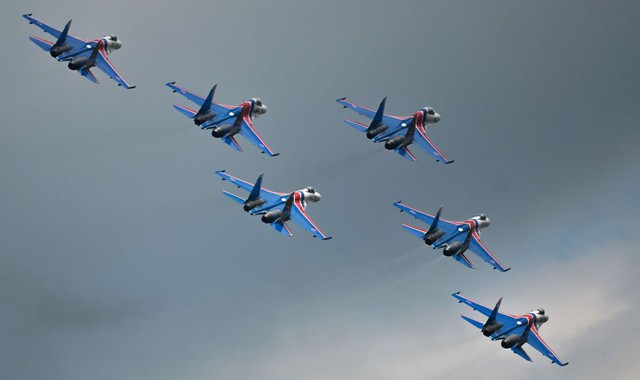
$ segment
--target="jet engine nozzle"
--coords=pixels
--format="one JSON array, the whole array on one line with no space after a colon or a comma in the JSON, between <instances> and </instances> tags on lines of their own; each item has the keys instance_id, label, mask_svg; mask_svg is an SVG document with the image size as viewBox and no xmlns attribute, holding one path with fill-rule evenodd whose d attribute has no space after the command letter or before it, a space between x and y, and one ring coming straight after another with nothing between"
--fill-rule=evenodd
<instances>
[{"instance_id":1,"label":"jet engine nozzle","mask_svg":"<svg viewBox=\"0 0 640 380\"><path fill-rule=\"evenodd\" d=\"M436 231L429 233L426 234L424 238L425 244L430 245L434 244L440 238L445 235L445 231L438 229L436 229Z\"/></svg>"},{"instance_id":2,"label":"jet engine nozzle","mask_svg":"<svg viewBox=\"0 0 640 380\"><path fill-rule=\"evenodd\" d=\"M243 207L244 211L248 212L253 209L257 207L261 206L267 202L263 199L259 198L257 199L252 201L248 201L244 203Z\"/></svg>"},{"instance_id":3,"label":"jet engine nozzle","mask_svg":"<svg viewBox=\"0 0 640 380\"><path fill-rule=\"evenodd\" d=\"M451 244L447 244L443 250L443 254L448 257L460 253L465 253L463 252L467 249L463 245L463 243L459 242L456 241Z\"/></svg>"},{"instance_id":4,"label":"jet engine nozzle","mask_svg":"<svg viewBox=\"0 0 640 380\"><path fill-rule=\"evenodd\" d=\"M269 224L275 222L282 215L282 211L280 210L276 210L265 213L261 218L261 222Z\"/></svg>"},{"instance_id":5,"label":"jet engine nozzle","mask_svg":"<svg viewBox=\"0 0 640 380\"><path fill-rule=\"evenodd\" d=\"M77 57L70 61L68 65L68 69L76 71L82 68L89 60L89 58L80 56L82 57Z\"/></svg>"},{"instance_id":6,"label":"jet engine nozzle","mask_svg":"<svg viewBox=\"0 0 640 380\"><path fill-rule=\"evenodd\" d=\"M402 144L404 140L404 136L397 136L385 142L385 146L384 144L385 149L389 150L393 150L397 148Z\"/></svg>"},{"instance_id":7,"label":"jet engine nozzle","mask_svg":"<svg viewBox=\"0 0 640 380\"><path fill-rule=\"evenodd\" d=\"M214 119L217 115L211 112L212 111L207 111L206 113L202 114L197 114L194 118L194 123L198 126L199 126L210 120Z\"/></svg>"},{"instance_id":8,"label":"jet engine nozzle","mask_svg":"<svg viewBox=\"0 0 640 380\"><path fill-rule=\"evenodd\" d=\"M53 46L50 50L50 55L54 58L56 58L66 52L70 51L72 48L69 44L64 44L60 46Z\"/></svg>"},{"instance_id":9,"label":"jet engine nozzle","mask_svg":"<svg viewBox=\"0 0 640 380\"><path fill-rule=\"evenodd\" d=\"M224 126L213 128L211 133L214 138L220 138L225 136L230 132L232 127L228 125L224 125Z\"/></svg>"},{"instance_id":10,"label":"jet engine nozzle","mask_svg":"<svg viewBox=\"0 0 640 380\"><path fill-rule=\"evenodd\" d=\"M489 337L490 336L497 331L499 331L503 326L504 325L496 321L493 322L493 323L489 325L482 328L482 332L485 337Z\"/></svg>"},{"instance_id":11,"label":"jet engine nozzle","mask_svg":"<svg viewBox=\"0 0 640 380\"><path fill-rule=\"evenodd\" d=\"M366 132L366 136L368 139L372 139L376 136L382 133L388 129L388 127L383 125L381 125L371 130L369 130Z\"/></svg>"},{"instance_id":12,"label":"jet engine nozzle","mask_svg":"<svg viewBox=\"0 0 640 380\"><path fill-rule=\"evenodd\" d=\"M503 348L508 349L513 347L517 344L519 343L522 338L521 336L516 334L513 334L506 337L506 338L502 340L501 345Z\"/></svg>"}]
</instances>

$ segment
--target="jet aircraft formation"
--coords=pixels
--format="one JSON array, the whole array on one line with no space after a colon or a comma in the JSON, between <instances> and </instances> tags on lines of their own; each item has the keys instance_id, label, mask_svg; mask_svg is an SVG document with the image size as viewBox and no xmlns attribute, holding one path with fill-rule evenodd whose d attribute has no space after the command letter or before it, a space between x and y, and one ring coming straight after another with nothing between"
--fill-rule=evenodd
<instances>
[{"instance_id":1,"label":"jet aircraft formation","mask_svg":"<svg viewBox=\"0 0 640 380\"><path fill-rule=\"evenodd\" d=\"M241 152L241 147L235 137L241 135L262 152L271 157L279 156L258 133L254 125L254 119L266 113L268 107L258 98L251 98L233 107L212 101L218 85L213 85L206 98L169 81L167 87L195 104L196 108L173 104L174 108L190 119L202 130L210 130L213 137L221 140L235 150ZM370 120L368 124L346 119L344 123L363 133L374 143L384 143L385 149L394 151L410 161L416 161L416 156L408 149L411 144L416 144L439 162L445 164L453 164L431 140L427 135L428 128L439 122L442 117L431 107L425 107L408 116L393 116L385 113L386 96L376 110L355 104L344 98L336 99L341 106L354 111ZM260 216L261 221L287 237L294 236L286 222L293 221L322 241L331 239L311 220L306 211L307 205L321 201L321 195L312 186L286 193L276 192L262 187L263 174L259 175L255 182L251 183L228 174L222 169L214 173L249 194L246 198L224 191L224 195L242 205L243 210L253 216ZM460 222L441 219L442 205L434 216L397 201L394 206L426 224L428 229L402 224L403 228L436 250L442 249L443 256L451 257L468 268L476 269L465 253L471 251L500 272L508 271L486 247L480 239L480 231L489 226L490 221L483 213ZM71 19L61 31L25 13L24 18L55 38L55 42L31 35L29 39L59 62L68 62L68 68L95 83L100 83L90 69L97 67L120 86L129 89L135 88L120 75L111 62L108 55L122 46L121 41L113 34L89 40L74 37L69 34ZM459 292L452 294L460 303L464 303L488 317L485 323L463 316L461 317L494 341L499 340L503 348L509 349L527 361L533 361L522 346L528 344L556 364L564 367L567 363L559 359L539 335L539 329L549 318L543 309L535 309L526 314L518 315L504 314L499 311L502 299L491 309L461 296Z\"/></svg>"}]
</instances>

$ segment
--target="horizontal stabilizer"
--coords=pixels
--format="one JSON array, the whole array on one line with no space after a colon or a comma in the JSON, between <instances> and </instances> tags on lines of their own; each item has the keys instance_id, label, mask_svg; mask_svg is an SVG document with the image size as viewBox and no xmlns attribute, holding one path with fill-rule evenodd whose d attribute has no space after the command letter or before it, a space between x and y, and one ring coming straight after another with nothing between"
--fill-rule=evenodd
<instances>
[{"instance_id":1,"label":"horizontal stabilizer","mask_svg":"<svg viewBox=\"0 0 640 380\"><path fill-rule=\"evenodd\" d=\"M415 236L421 239L423 239L426 232L426 231L416 227L405 224L402 224L403 228Z\"/></svg>"},{"instance_id":2,"label":"horizontal stabilizer","mask_svg":"<svg viewBox=\"0 0 640 380\"><path fill-rule=\"evenodd\" d=\"M366 132L368 126L365 125L361 123L347 119L344 119L345 123L354 128L360 132Z\"/></svg>"},{"instance_id":3,"label":"horizontal stabilizer","mask_svg":"<svg viewBox=\"0 0 640 380\"><path fill-rule=\"evenodd\" d=\"M243 150L240 146L236 140L233 136L226 136L221 138L221 140L222 140L232 148L237 151L238 151L242 152Z\"/></svg>"},{"instance_id":4,"label":"horizontal stabilizer","mask_svg":"<svg viewBox=\"0 0 640 380\"><path fill-rule=\"evenodd\" d=\"M483 327L483 323L480 322L468 317L461 315L461 316L464 320L468 322L474 326L479 329L482 329Z\"/></svg>"},{"instance_id":5,"label":"horizontal stabilizer","mask_svg":"<svg viewBox=\"0 0 640 380\"><path fill-rule=\"evenodd\" d=\"M403 157L411 161L417 161L415 157L411 151L406 147L400 147L395 150L395 151Z\"/></svg>"},{"instance_id":6,"label":"horizontal stabilizer","mask_svg":"<svg viewBox=\"0 0 640 380\"><path fill-rule=\"evenodd\" d=\"M184 115L190 118L192 118L196 115L197 111L191 109L180 105L174 104L173 103L173 107Z\"/></svg>"},{"instance_id":7,"label":"horizontal stabilizer","mask_svg":"<svg viewBox=\"0 0 640 380\"><path fill-rule=\"evenodd\" d=\"M293 237L293 235L286 223L283 221L277 221L271 224L271 225L274 229L278 231L284 235L291 237Z\"/></svg>"},{"instance_id":8,"label":"horizontal stabilizer","mask_svg":"<svg viewBox=\"0 0 640 380\"><path fill-rule=\"evenodd\" d=\"M455 260L459 262L467 267L471 269L475 269L475 267L468 259L463 253L461 253L454 256Z\"/></svg>"},{"instance_id":9,"label":"horizontal stabilizer","mask_svg":"<svg viewBox=\"0 0 640 380\"><path fill-rule=\"evenodd\" d=\"M54 44L54 43L32 35L28 38L37 45L44 50L48 52Z\"/></svg>"},{"instance_id":10,"label":"horizontal stabilizer","mask_svg":"<svg viewBox=\"0 0 640 380\"><path fill-rule=\"evenodd\" d=\"M513 350L512 351L524 359L530 362L534 361L531 358L522 347L515 347L511 349Z\"/></svg>"},{"instance_id":11,"label":"horizontal stabilizer","mask_svg":"<svg viewBox=\"0 0 640 380\"><path fill-rule=\"evenodd\" d=\"M81 75L89 80L94 83L99 83L98 79L95 76L90 70L91 69L82 69L78 71Z\"/></svg>"},{"instance_id":12,"label":"horizontal stabilizer","mask_svg":"<svg viewBox=\"0 0 640 380\"><path fill-rule=\"evenodd\" d=\"M230 193L226 191L222 191L224 195L225 195L238 203L243 204L244 204L245 200L245 199L241 197L234 194Z\"/></svg>"}]
</instances>

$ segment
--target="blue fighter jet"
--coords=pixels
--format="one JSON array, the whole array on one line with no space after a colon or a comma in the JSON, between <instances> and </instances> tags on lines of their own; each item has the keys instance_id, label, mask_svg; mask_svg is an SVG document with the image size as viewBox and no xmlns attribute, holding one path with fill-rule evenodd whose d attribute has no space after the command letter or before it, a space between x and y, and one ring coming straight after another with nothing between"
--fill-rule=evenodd
<instances>
[{"instance_id":1,"label":"blue fighter jet","mask_svg":"<svg viewBox=\"0 0 640 380\"><path fill-rule=\"evenodd\" d=\"M57 41L52 42L36 36L31 35L29 39L59 61L68 61L68 68L77 72L84 77L95 83L100 83L90 69L95 66L102 71L121 86L127 89L132 89L136 86L131 86L117 71L108 58L108 54L115 50L120 49L122 45L121 41L114 35L107 35L97 39L91 40L87 40L74 37L68 34L71 23L70 19L62 31L56 29L32 17L32 14L26 14L22 16L31 24L34 24L40 28L46 33L51 34Z\"/></svg>"},{"instance_id":2,"label":"blue fighter jet","mask_svg":"<svg viewBox=\"0 0 640 380\"><path fill-rule=\"evenodd\" d=\"M443 254L448 257L452 257L459 262L471 269L475 269L474 266L464 254L469 249L492 266L502 272L510 271L510 268L505 268L491 253L483 244L479 237L480 230L490 225L490 221L483 213L461 222L450 221L440 218L441 213L444 206L441 206L436 215L433 216L408 206L400 202L395 202L394 206L429 225L429 229L425 230L411 225L403 224L403 228L415 236L423 240L426 244L430 245L435 249L443 248Z\"/></svg>"},{"instance_id":3,"label":"blue fighter jet","mask_svg":"<svg viewBox=\"0 0 640 380\"><path fill-rule=\"evenodd\" d=\"M566 366L569 362L563 362L542 339L539 334L539 330L542 324L546 322L549 318L545 313L544 309L535 309L526 314L518 315L504 314L498 311L502 300L501 297L493 309L487 307L476 303L462 296L459 292L451 295L461 303L464 303L488 317L487 321L483 323L462 315L463 319L482 331L485 337L489 337L493 340L500 340L503 348L510 349L518 355L528 361L532 361L531 357L524 351L523 346L526 342L554 363L560 366Z\"/></svg>"},{"instance_id":4,"label":"blue fighter jet","mask_svg":"<svg viewBox=\"0 0 640 380\"><path fill-rule=\"evenodd\" d=\"M258 177L257 181L253 184L228 174L223 170L216 172L223 180L227 180L238 187L250 193L247 199L225 191L222 192L233 200L243 205L243 209L251 215L261 215L262 222L269 224L277 231L291 238L293 235L286 222L292 220L299 224L305 229L311 232L313 236L325 240L332 239L323 233L309 217L305 210L308 203L320 202L321 196L312 186L288 194L271 191L262 187L263 173Z\"/></svg>"},{"instance_id":5,"label":"blue fighter jet","mask_svg":"<svg viewBox=\"0 0 640 380\"><path fill-rule=\"evenodd\" d=\"M440 121L440 115L430 107L426 107L409 116L398 116L388 115L384 113L386 101L386 96L381 102L377 110L357 105L342 98L336 100L345 108L351 109L363 116L372 120L369 125L364 124L348 119L343 120L350 126L363 133L374 142L383 142L386 149L395 151L402 156L411 161L416 161L415 155L407 147L414 142L441 163L449 164L455 161L447 159L426 134L428 127Z\"/></svg>"},{"instance_id":6,"label":"blue fighter jet","mask_svg":"<svg viewBox=\"0 0 640 380\"><path fill-rule=\"evenodd\" d=\"M262 151L272 157L280 155L271 149L254 128L253 119L267 112L267 108L259 98L253 98L244 102L237 106L231 106L213 102L213 99L217 85L213 86L206 98L176 85L174 81L166 84L169 88L201 107L197 110L175 104L174 108L189 118L193 119L194 124L198 126L203 130L211 130L212 137L219 138L236 151L243 151L234 136L239 133Z\"/></svg>"}]
</instances>

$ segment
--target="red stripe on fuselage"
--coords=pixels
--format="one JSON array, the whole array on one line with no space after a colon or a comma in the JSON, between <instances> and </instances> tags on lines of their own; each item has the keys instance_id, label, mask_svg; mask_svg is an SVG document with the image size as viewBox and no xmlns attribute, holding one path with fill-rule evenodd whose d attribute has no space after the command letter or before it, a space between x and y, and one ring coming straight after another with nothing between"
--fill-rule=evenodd
<instances>
[{"instance_id":1,"label":"red stripe on fuselage","mask_svg":"<svg viewBox=\"0 0 640 380\"><path fill-rule=\"evenodd\" d=\"M294 203L301 213L305 218L315 229L323 238L325 236L324 235L321 230L320 230L306 213L306 212L302 204L302 195L300 191L298 191L294 193Z\"/></svg>"}]
</instances>

